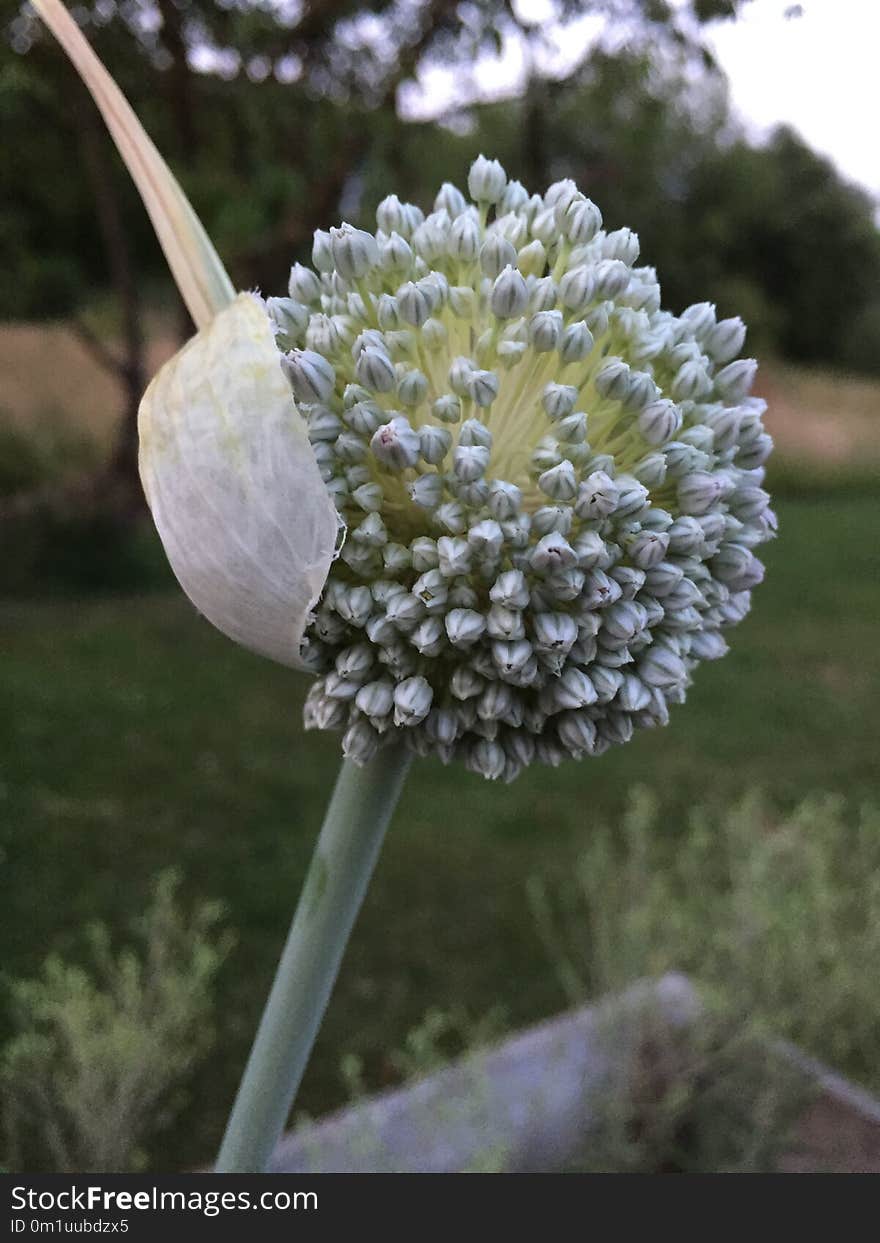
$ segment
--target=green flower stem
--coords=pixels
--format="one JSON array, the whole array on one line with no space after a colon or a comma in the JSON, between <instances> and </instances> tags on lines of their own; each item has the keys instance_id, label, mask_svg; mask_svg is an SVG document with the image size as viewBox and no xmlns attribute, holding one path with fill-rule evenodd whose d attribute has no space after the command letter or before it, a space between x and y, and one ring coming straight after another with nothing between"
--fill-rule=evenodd
<instances>
[{"instance_id":1,"label":"green flower stem","mask_svg":"<svg viewBox=\"0 0 880 1243\"><path fill-rule=\"evenodd\" d=\"M215 1172L264 1172L286 1123L337 976L343 953L366 891L386 829L400 795L411 757L402 742L381 749L370 763L361 769L344 760L324 821L272 987L230 1117Z\"/></svg>"}]
</instances>

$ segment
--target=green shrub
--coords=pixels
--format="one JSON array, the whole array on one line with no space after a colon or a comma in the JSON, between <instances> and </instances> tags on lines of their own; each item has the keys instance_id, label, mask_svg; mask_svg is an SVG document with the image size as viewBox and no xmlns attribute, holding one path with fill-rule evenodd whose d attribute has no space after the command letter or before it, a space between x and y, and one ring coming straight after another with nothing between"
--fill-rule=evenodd
<instances>
[{"instance_id":1,"label":"green shrub","mask_svg":"<svg viewBox=\"0 0 880 1243\"><path fill-rule=\"evenodd\" d=\"M676 1029L652 1007L612 1015L601 1037L608 1047L607 1073L592 1103L590 1124L581 1153L572 1165L577 1171L636 1173L758 1173L775 1171L782 1156L793 1149L795 1127L815 1092L804 1075L772 1049L750 1017L727 1010L706 1010L697 1021Z\"/></svg>"},{"instance_id":2,"label":"green shrub","mask_svg":"<svg viewBox=\"0 0 880 1243\"><path fill-rule=\"evenodd\" d=\"M212 1043L213 983L231 945L230 935L217 929L223 913L217 902L202 902L187 918L176 900L180 877L171 869L158 876L150 909L135 925L139 947L114 951L106 927L97 923L88 930L91 970L50 955L36 979L12 981L8 984L16 1031L0 1055L0 1082L7 1149L5 1164L14 1168L51 1168L59 1172L139 1170L145 1164L143 1141L171 1123L181 1105L183 1086Z\"/></svg>"},{"instance_id":3,"label":"green shrub","mask_svg":"<svg viewBox=\"0 0 880 1243\"><path fill-rule=\"evenodd\" d=\"M657 976L669 970L682 970L726 1007L746 1016L875 1088L880 1086L877 964L880 959L880 814L872 807L848 810L843 799L828 795L806 798L789 816L777 817L755 793L722 815L694 809L681 831L672 831L648 791L634 792L620 831L592 830L578 859L573 879L553 893L539 879L530 882L530 898L539 931L563 988L572 1001L615 989L641 976Z\"/></svg>"}]
</instances>

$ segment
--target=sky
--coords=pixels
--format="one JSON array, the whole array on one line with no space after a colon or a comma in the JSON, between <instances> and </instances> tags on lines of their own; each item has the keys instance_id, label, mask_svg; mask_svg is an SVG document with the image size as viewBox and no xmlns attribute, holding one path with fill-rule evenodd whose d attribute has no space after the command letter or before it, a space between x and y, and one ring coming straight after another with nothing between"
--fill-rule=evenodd
<instances>
[{"instance_id":1,"label":"sky","mask_svg":"<svg viewBox=\"0 0 880 1243\"><path fill-rule=\"evenodd\" d=\"M736 22L716 22L707 28L708 39L729 79L732 102L751 135L758 139L779 122L791 124L815 150L831 157L846 177L861 184L880 200L880 141L877 133L880 98L880 0L749 0ZM512 39L499 56L480 60L470 75L440 66L422 68L419 84L403 92L401 110L413 117L434 116L469 98L504 98L515 91L525 72L521 49ZM543 22L551 40L546 66L561 77L567 62L574 63L599 32L602 23L587 15L558 35L546 24L553 11L552 0L513 0L519 12L533 22Z\"/></svg>"},{"instance_id":2,"label":"sky","mask_svg":"<svg viewBox=\"0 0 880 1243\"><path fill-rule=\"evenodd\" d=\"M880 46L880 0L803 0L796 6L781 0L751 0L736 23L716 23L709 35L717 57L731 81L731 98L740 113L757 135L783 120L792 124L814 148L832 158L844 174L880 197L880 139L878 135L880 92L878 53ZM786 9L801 8L802 16L785 18Z\"/></svg>"}]
</instances>

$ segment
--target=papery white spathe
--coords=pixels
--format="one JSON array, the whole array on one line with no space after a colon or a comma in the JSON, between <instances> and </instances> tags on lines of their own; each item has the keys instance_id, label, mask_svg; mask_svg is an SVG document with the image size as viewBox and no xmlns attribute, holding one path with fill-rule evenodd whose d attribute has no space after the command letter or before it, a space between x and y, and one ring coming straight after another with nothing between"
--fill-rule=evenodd
<instances>
[{"instance_id":1,"label":"papery white spathe","mask_svg":"<svg viewBox=\"0 0 880 1243\"><path fill-rule=\"evenodd\" d=\"M283 372L272 326L259 298L236 293L212 244L182 190L125 99L60 0L32 0L35 8L61 44L91 93L138 188L181 293L200 332L156 375L143 399L139 414L139 465L146 496L172 568L191 601L219 630L245 647L287 665L298 665L301 639L335 554L340 518L323 482L302 420Z\"/></svg>"},{"instance_id":2,"label":"papery white spathe","mask_svg":"<svg viewBox=\"0 0 880 1243\"><path fill-rule=\"evenodd\" d=\"M286 665L298 665L301 640L310 612L322 589L335 549L340 519L321 478L303 421L279 364L279 353L265 312L256 297L242 293L158 372L145 394L139 411L140 471L148 503L171 566L188 597L219 630L243 646Z\"/></svg>"}]
</instances>

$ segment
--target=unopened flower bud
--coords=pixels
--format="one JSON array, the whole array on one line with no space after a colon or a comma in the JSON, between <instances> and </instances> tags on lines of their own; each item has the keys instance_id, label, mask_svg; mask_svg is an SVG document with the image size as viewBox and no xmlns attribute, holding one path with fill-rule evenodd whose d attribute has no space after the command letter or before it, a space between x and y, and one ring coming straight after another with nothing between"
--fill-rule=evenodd
<instances>
[{"instance_id":1,"label":"unopened flower bud","mask_svg":"<svg viewBox=\"0 0 880 1243\"><path fill-rule=\"evenodd\" d=\"M320 636L330 642L338 643L345 632L345 627L339 622L339 618L361 627L370 614L372 607L372 596L369 588L356 588L336 583L333 591L328 590L325 601L316 618L316 627L322 632ZM338 619L329 611L331 608L338 614Z\"/></svg>"},{"instance_id":2,"label":"unopened flower bud","mask_svg":"<svg viewBox=\"0 0 880 1243\"><path fill-rule=\"evenodd\" d=\"M706 338L716 323L715 308L713 304L706 302L690 305L682 314L681 321L687 325L697 339L701 341Z\"/></svg>"},{"instance_id":3,"label":"unopened flower bud","mask_svg":"<svg viewBox=\"0 0 880 1243\"><path fill-rule=\"evenodd\" d=\"M388 196L380 202L376 210L376 218L379 228L388 235L394 232L401 234L409 232L408 217L404 207L397 195L393 194Z\"/></svg>"},{"instance_id":4,"label":"unopened flower bud","mask_svg":"<svg viewBox=\"0 0 880 1243\"><path fill-rule=\"evenodd\" d=\"M647 570L663 561L669 546L669 536L661 532L643 531L635 536L628 546L627 551L634 564L640 569Z\"/></svg>"},{"instance_id":5,"label":"unopened flower bud","mask_svg":"<svg viewBox=\"0 0 880 1243\"><path fill-rule=\"evenodd\" d=\"M379 261L383 271L391 273L406 273L411 269L413 262L413 253L411 247L405 238L396 231L391 233L385 242L381 245L379 253Z\"/></svg>"},{"instance_id":6,"label":"unopened flower bud","mask_svg":"<svg viewBox=\"0 0 880 1243\"><path fill-rule=\"evenodd\" d=\"M334 264L329 231L315 230L313 236L312 261L316 269L321 272L328 273L333 271Z\"/></svg>"},{"instance_id":7,"label":"unopened flower bud","mask_svg":"<svg viewBox=\"0 0 880 1243\"><path fill-rule=\"evenodd\" d=\"M584 321L577 321L564 329L560 346L560 356L563 364L568 365L585 359L592 351L594 344L593 335Z\"/></svg>"},{"instance_id":8,"label":"unopened flower bud","mask_svg":"<svg viewBox=\"0 0 880 1243\"><path fill-rule=\"evenodd\" d=\"M419 439L420 453L423 459L430 464L435 465L443 461L450 449L452 440L451 433L447 429L425 424L419 428L417 435Z\"/></svg>"},{"instance_id":9,"label":"unopened flower bud","mask_svg":"<svg viewBox=\"0 0 880 1243\"><path fill-rule=\"evenodd\" d=\"M615 514L618 520L629 517L635 517L641 514L647 506L649 497L647 488L633 477L621 475L617 477L618 499Z\"/></svg>"},{"instance_id":10,"label":"unopened flower bud","mask_svg":"<svg viewBox=\"0 0 880 1243\"><path fill-rule=\"evenodd\" d=\"M439 560L439 573L446 578L453 578L466 574L470 571L473 551L467 540L459 537L444 537L437 539L437 548Z\"/></svg>"},{"instance_id":11,"label":"unopened flower bud","mask_svg":"<svg viewBox=\"0 0 880 1243\"><path fill-rule=\"evenodd\" d=\"M546 385L542 395L542 405L548 417L554 422L572 413L578 398L578 390L573 386L551 382Z\"/></svg>"},{"instance_id":12,"label":"unopened flower bud","mask_svg":"<svg viewBox=\"0 0 880 1243\"><path fill-rule=\"evenodd\" d=\"M746 329L742 321L739 317L720 320L714 327L709 330L704 339L705 351L718 363L724 364L735 358L741 351L745 341Z\"/></svg>"},{"instance_id":13,"label":"unopened flower bud","mask_svg":"<svg viewBox=\"0 0 880 1243\"><path fill-rule=\"evenodd\" d=\"M551 246L558 234L557 216L553 208L545 207L535 213L530 225L530 230L534 238L540 240L544 246Z\"/></svg>"},{"instance_id":14,"label":"unopened flower bud","mask_svg":"<svg viewBox=\"0 0 880 1243\"><path fill-rule=\"evenodd\" d=\"M680 410L675 403L667 399L662 399L652 402L644 408L639 416L638 425L642 437L651 445L662 446L672 439L681 427L682 419Z\"/></svg>"},{"instance_id":15,"label":"unopened flower bud","mask_svg":"<svg viewBox=\"0 0 880 1243\"><path fill-rule=\"evenodd\" d=\"M594 704L597 698L597 693L589 677L579 668L570 665L560 676L557 681L548 687L555 708L559 710L574 710Z\"/></svg>"},{"instance_id":16,"label":"unopened flower bud","mask_svg":"<svg viewBox=\"0 0 880 1243\"><path fill-rule=\"evenodd\" d=\"M473 288L462 286L451 286L449 293L449 304L453 314L458 318L468 320L473 318L477 304L477 300Z\"/></svg>"},{"instance_id":17,"label":"unopened flower bud","mask_svg":"<svg viewBox=\"0 0 880 1243\"><path fill-rule=\"evenodd\" d=\"M595 280L592 267L581 265L566 272L562 277L558 286L558 294L561 302L569 311L578 312L584 309L593 298L595 289Z\"/></svg>"},{"instance_id":18,"label":"unopened flower bud","mask_svg":"<svg viewBox=\"0 0 880 1243\"><path fill-rule=\"evenodd\" d=\"M486 240L480 249L479 256L480 265L484 273L490 278L494 280L508 267L515 267L516 261L516 250L509 240L499 233L493 233Z\"/></svg>"},{"instance_id":19,"label":"unopened flower bud","mask_svg":"<svg viewBox=\"0 0 880 1243\"><path fill-rule=\"evenodd\" d=\"M720 581L728 585L730 590L736 592L749 589L763 580L763 566L748 549L734 543L728 543L723 546L712 560L711 565L713 573Z\"/></svg>"},{"instance_id":20,"label":"unopened flower bud","mask_svg":"<svg viewBox=\"0 0 880 1243\"><path fill-rule=\"evenodd\" d=\"M487 370L475 370L470 373L467 383L467 391L472 400L481 408L489 407L497 396L499 389L499 379L495 372Z\"/></svg>"},{"instance_id":21,"label":"unopened flower bud","mask_svg":"<svg viewBox=\"0 0 880 1243\"><path fill-rule=\"evenodd\" d=\"M643 710L648 707L652 699L652 691L643 681L634 674L624 673L620 689L617 696L617 701L622 709L627 712L635 712Z\"/></svg>"},{"instance_id":22,"label":"unopened flower bud","mask_svg":"<svg viewBox=\"0 0 880 1243\"><path fill-rule=\"evenodd\" d=\"M396 374L394 366L387 354L376 346L368 346L360 352L355 365L355 370L358 380L370 390L381 393L393 391L396 385Z\"/></svg>"},{"instance_id":23,"label":"unopened flower bud","mask_svg":"<svg viewBox=\"0 0 880 1243\"><path fill-rule=\"evenodd\" d=\"M512 640L518 640L525 637L525 630L521 611L497 603L492 605L487 616L487 631L490 636L497 639Z\"/></svg>"},{"instance_id":24,"label":"unopened flower bud","mask_svg":"<svg viewBox=\"0 0 880 1243\"><path fill-rule=\"evenodd\" d=\"M398 290L396 295L397 305L400 315L404 321L416 327L421 327L431 315L432 307L426 292L417 284L411 281L401 286Z\"/></svg>"},{"instance_id":25,"label":"unopened flower bud","mask_svg":"<svg viewBox=\"0 0 880 1243\"><path fill-rule=\"evenodd\" d=\"M533 570L541 574L548 574L577 566L577 555L569 543L558 533L553 532L541 538L535 546L530 556L529 561Z\"/></svg>"},{"instance_id":26,"label":"unopened flower bud","mask_svg":"<svg viewBox=\"0 0 880 1243\"><path fill-rule=\"evenodd\" d=\"M622 359L614 357L608 359L601 367L595 377L594 384L599 394L607 399L622 402L626 401L630 389L631 377L631 369Z\"/></svg>"},{"instance_id":27,"label":"unopened flower bud","mask_svg":"<svg viewBox=\"0 0 880 1243\"><path fill-rule=\"evenodd\" d=\"M564 460L556 466L544 472L539 476L538 485L545 494L558 501L568 501L574 498L578 489L578 482L572 462Z\"/></svg>"},{"instance_id":28,"label":"unopened flower bud","mask_svg":"<svg viewBox=\"0 0 880 1243\"><path fill-rule=\"evenodd\" d=\"M574 509L578 516L584 519L592 520L605 518L616 509L619 498L619 487L604 471L594 471L579 487Z\"/></svg>"},{"instance_id":29,"label":"unopened flower bud","mask_svg":"<svg viewBox=\"0 0 880 1243\"><path fill-rule=\"evenodd\" d=\"M680 480L677 491L679 504L683 513L698 516L705 514L715 505L721 493L722 482L717 475L700 472L695 472Z\"/></svg>"},{"instance_id":30,"label":"unopened flower bud","mask_svg":"<svg viewBox=\"0 0 880 1243\"><path fill-rule=\"evenodd\" d=\"M767 511L770 501L769 494L759 486L751 485L745 485L736 489L730 498L729 505L732 512L742 521L751 522L758 518Z\"/></svg>"},{"instance_id":31,"label":"unopened flower bud","mask_svg":"<svg viewBox=\"0 0 880 1243\"><path fill-rule=\"evenodd\" d=\"M465 760L465 765L469 770L490 780L495 780L504 775L506 762L504 750L498 742L484 738L475 743L468 749Z\"/></svg>"},{"instance_id":32,"label":"unopened flower bud","mask_svg":"<svg viewBox=\"0 0 880 1243\"><path fill-rule=\"evenodd\" d=\"M455 394L464 397L469 396L468 387L475 368L469 358L462 356L455 357L450 366L448 376L450 386Z\"/></svg>"},{"instance_id":33,"label":"unopened flower bud","mask_svg":"<svg viewBox=\"0 0 880 1243\"><path fill-rule=\"evenodd\" d=\"M608 233L602 243L602 254L609 259L616 259L628 266L632 265L639 256L640 246L638 235L626 227Z\"/></svg>"},{"instance_id":34,"label":"unopened flower bud","mask_svg":"<svg viewBox=\"0 0 880 1243\"><path fill-rule=\"evenodd\" d=\"M492 312L500 319L510 319L520 316L526 308L528 294L524 278L515 267L508 265L501 272L494 281L490 301Z\"/></svg>"},{"instance_id":35,"label":"unopened flower bud","mask_svg":"<svg viewBox=\"0 0 880 1243\"><path fill-rule=\"evenodd\" d=\"M414 229L412 239L414 248L421 258L432 264L443 256L446 252L451 221L445 209L432 213Z\"/></svg>"},{"instance_id":36,"label":"unopened flower bud","mask_svg":"<svg viewBox=\"0 0 880 1243\"><path fill-rule=\"evenodd\" d=\"M572 755L579 758L593 753L596 739L596 727L591 718L582 710L570 710L560 713L556 719L558 736L561 742Z\"/></svg>"},{"instance_id":37,"label":"unopened flower bud","mask_svg":"<svg viewBox=\"0 0 880 1243\"><path fill-rule=\"evenodd\" d=\"M746 447L741 448L734 459L737 466L746 469L754 469L763 465L772 451L774 442L768 434L764 433L757 437Z\"/></svg>"},{"instance_id":38,"label":"unopened flower bud","mask_svg":"<svg viewBox=\"0 0 880 1243\"><path fill-rule=\"evenodd\" d=\"M444 488L442 477L436 474L426 474L420 476L408 485L409 494L413 502L421 508L427 510L435 510L441 502Z\"/></svg>"},{"instance_id":39,"label":"unopened flower bud","mask_svg":"<svg viewBox=\"0 0 880 1243\"><path fill-rule=\"evenodd\" d=\"M715 377L715 387L726 402L737 403L747 397L751 389L757 369L757 362L753 359L741 359L730 363L717 373Z\"/></svg>"},{"instance_id":40,"label":"unopened flower bud","mask_svg":"<svg viewBox=\"0 0 880 1243\"><path fill-rule=\"evenodd\" d=\"M471 165L468 175L468 190L474 202L493 204L501 200L507 184L507 175L498 160L489 160L481 155Z\"/></svg>"},{"instance_id":41,"label":"unopened flower bud","mask_svg":"<svg viewBox=\"0 0 880 1243\"><path fill-rule=\"evenodd\" d=\"M717 630L704 630L694 634L691 643L690 655L694 658L700 660L717 660L726 655L729 649L726 642Z\"/></svg>"},{"instance_id":42,"label":"unopened flower bud","mask_svg":"<svg viewBox=\"0 0 880 1243\"><path fill-rule=\"evenodd\" d=\"M537 312L531 319L528 326L529 340L537 352L549 352L558 348L562 339L563 327L562 314L558 311Z\"/></svg>"},{"instance_id":43,"label":"unopened flower bud","mask_svg":"<svg viewBox=\"0 0 880 1243\"><path fill-rule=\"evenodd\" d=\"M278 331L279 335L290 341L301 340L309 322L309 312L307 307L292 298L268 298L266 304L266 308L270 318Z\"/></svg>"},{"instance_id":44,"label":"unopened flower bud","mask_svg":"<svg viewBox=\"0 0 880 1243\"><path fill-rule=\"evenodd\" d=\"M405 546L391 541L382 548L382 560L385 571L390 574L397 575L410 567L411 561L409 550Z\"/></svg>"},{"instance_id":45,"label":"unopened flower bud","mask_svg":"<svg viewBox=\"0 0 880 1243\"><path fill-rule=\"evenodd\" d=\"M670 551L676 554L690 554L699 551L705 539L703 529L695 517L685 515L676 519L668 531Z\"/></svg>"},{"instance_id":46,"label":"unopened flower bud","mask_svg":"<svg viewBox=\"0 0 880 1243\"><path fill-rule=\"evenodd\" d=\"M626 264L617 259L604 259L595 265L595 296L599 298L612 299L621 294L626 288L630 280L630 271Z\"/></svg>"},{"instance_id":47,"label":"unopened flower bud","mask_svg":"<svg viewBox=\"0 0 880 1243\"><path fill-rule=\"evenodd\" d=\"M400 380L398 386L398 398L402 405L411 408L417 407L426 399L428 391L428 381L424 374L418 370L414 369L405 374Z\"/></svg>"},{"instance_id":48,"label":"unopened flower bud","mask_svg":"<svg viewBox=\"0 0 880 1243\"><path fill-rule=\"evenodd\" d=\"M295 349L283 357L282 362L297 399L306 403L324 403L331 397L335 383L335 371L332 365L322 356L312 351Z\"/></svg>"},{"instance_id":49,"label":"unopened flower bud","mask_svg":"<svg viewBox=\"0 0 880 1243\"><path fill-rule=\"evenodd\" d=\"M687 400L698 401L707 396L712 389L712 382L705 367L700 360L692 360L682 364L675 376L672 383L672 396L676 402Z\"/></svg>"},{"instance_id":50,"label":"unopened flower bud","mask_svg":"<svg viewBox=\"0 0 880 1243\"><path fill-rule=\"evenodd\" d=\"M554 309L556 302L556 296L557 292L555 283L551 276L536 279L532 286L529 297L528 310L532 313Z\"/></svg>"},{"instance_id":51,"label":"unopened flower bud","mask_svg":"<svg viewBox=\"0 0 880 1243\"><path fill-rule=\"evenodd\" d=\"M447 181L442 186L435 198L434 205L434 211L445 210L450 218L454 220L467 210L467 203L465 197L457 187Z\"/></svg>"},{"instance_id":52,"label":"unopened flower bud","mask_svg":"<svg viewBox=\"0 0 880 1243\"><path fill-rule=\"evenodd\" d=\"M562 220L562 226L565 233L572 245L581 245L591 242L602 226L602 215L598 208L591 200L587 199L573 200L565 210Z\"/></svg>"},{"instance_id":53,"label":"unopened flower bud","mask_svg":"<svg viewBox=\"0 0 880 1243\"><path fill-rule=\"evenodd\" d=\"M577 624L569 614L558 612L543 612L535 617L533 629L534 642L536 650L563 653L568 653L578 636Z\"/></svg>"},{"instance_id":54,"label":"unopened flower bud","mask_svg":"<svg viewBox=\"0 0 880 1243\"><path fill-rule=\"evenodd\" d=\"M372 234L355 228L344 222L340 228L330 228L330 246L335 269L347 280L360 280L379 262L378 246Z\"/></svg>"},{"instance_id":55,"label":"unopened flower bud","mask_svg":"<svg viewBox=\"0 0 880 1243\"><path fill-rule=\"evenodd\" d=\"M658 489L662 487L666 479L667 469L665 458L661 453L656 452L647 455L639 460L632 468L633 477L650 489Z\"/></svg>"},{"instance_id":56,"label":"unopened flower bud","mask_svg":"<svg viewBox=\"0 0 880 1243\"><path fill-rule=\"evenodd\" d=\"M394 692L394 723L399 726L411 726L420 722L426 717L431 706L433 694L430 684L420 675L407 678L396 685Z\"/></svg>"},{"instance_id":57,"label":"unopened flower bud","mask_svg":"<svg viewBox=\"0 0 880 1243\"><path fill-rule=\"evenodd\" d=\"M457 647L469 647L480 638L486 629L486 621L484 617L472 609L466 608L455 608L446 615L446 629L450 642Z\"/></svg>"},{"instance_id":58,"label":"unopened flower bud","mask_svg":"<svg viewBox=\"0 0 880 1243\"><path fill-rule=\"evenodd\" d=\"M663 688L670 687L683 683L686 677L686 669L680 657L669 648L659 644L655 644L648 648L638 663L638 673L642 681L649 686Z\"/></svg>"},{"instance_id":59,"label":"unopened flower bud","mask_svg":"<svg viewBox=\"0 0 880 1243\"><path fill-rule=\"evenodd\" d=\"M371 547L383 547L388 541L388 533L380 514L375 512L369 514L351 534L351 538L357 542L363 543Z\"/></svg>"},{"instance_id":60,"label":"unopened flower bud","mask_svg":"<svg viewBox=\"0 0 880 1243\"><path fill-rule=\"evenodd\" d=\"M422 655L433 658L439 655L447 646L445 627L442 617L438 616L430 616L420 622L410 636L410 641L415 649Z\"/></svg>"},{"instance_id":61,"label":"unopened flower bud","mask_svg":"<svg viewBox=\"0 0 880 1243\"><path fill-rule=\"evenodd\" d=\"M365 715L373 719L383 720L392 710L394 698L394 684L387 678L367 683L358 690L355 700L357 708Z\"/></svg>"},{"instance_id":62,"label":"unopened flower bud","mask_svg":"<svg viewBox=\"0 0 880 1243\"><path fill-rule=\"evenodd\" d=\"M398 417L381 426L372 437L370 447L374 455L383 465L399 470L414 466L420 455L420 436L411 426L408 420L402 417Z\"/></svg>"},{"instance_id":63,"label":"unopened flower bud","mask_svg":"<svg viewBox=\"0 0 880 1243\"><path fill-rule=\"evenodd\" d=\"M712 459L710 455L682 441L668 443L664 449L664 456L666 461L668 474L674 478L679 479L696 471L704 471L711 466Z\"/></svg>"},{"instance_id":64,"label":"unopened flower bud","mask_svg":"<svg viewBox=\"0 0 880 1243\"><path fill-rule=\"evenodd\" d=\"M528 192L518 180L511 180L507 184L500 200L498 210L505 213L510 212L521 212L529 200Z\"/></svg>"},{"instance_id":65,"label":"unopened flower bud","mask_svg":"<svg viewBox=\"0 0 880 1243\"><path fill-rule=\"evenodd\" d=\"M451 533L462 533L466 528L466 518L463 506L459 501L449 501L442 504L436 511L434 517L437 526Z\"/></svg>"},{"instance_id":66,"label":"unopened flower bud","mask_svg":"<svg viewBox=\"0 0 880 1243\"><path fill-rule=\"evenodd\" d=\"M290 297L302 303L311 305L320 301L321 287L319 279L311 269L297 263L292 266L288 286Z\"/></svg>"},{"instance_id":67,"label":"unopened flower bud","mask_svg":"<svg viewBox=\"0 0 880 1243\"><path fill-rule=\"evenodd\" d=\"M540 240L535 239L518 251L516 259L516 265L524 277L537 277L544 271L547 261L546 249Z\"/></svg>"}]
</instances>

